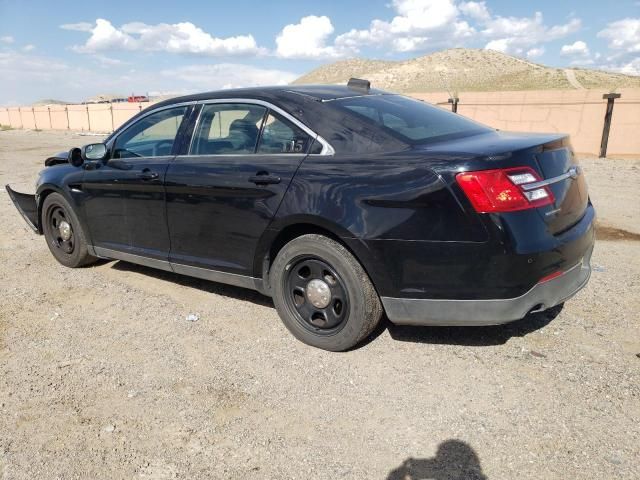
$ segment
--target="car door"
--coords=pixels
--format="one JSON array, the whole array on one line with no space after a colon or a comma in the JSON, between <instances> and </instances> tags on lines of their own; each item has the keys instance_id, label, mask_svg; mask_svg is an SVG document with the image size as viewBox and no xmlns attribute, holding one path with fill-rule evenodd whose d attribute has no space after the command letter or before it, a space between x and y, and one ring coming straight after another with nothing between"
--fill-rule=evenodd
<instances>
[{"instance_id":1,"label":"car door","mask_svg":"<svg viewBox=\"0 0 640 480\"><path fill-rule=\"evenodd\" d=\"M81 187L86 195L84 207L90 235L97 254L115 258L126 258L113 252L126 252L126 254L152 258L166 261L165 266L168 270L169 237L166 218L164 180L168 166L178 148L178 133L190 106L176 106L155 111L139 119L120 133L110 145L110 158L104 163L87 163Z\"/></svg>"},{"instance_id":2,"label":"car door","mask_svg":"<svg viewBox=\"0 0 640 480\"><path fill-rule=\"evenodd\" d=\"M313 140L312 136L280 114L263 105L247 102L220 102L203 104L188 155L177 157L170 165L166 175L167 214L171 243L170 261L174 271L216 279L216 275L203 275L192 267L251 277L257 242L271 221L297 168L305 157ZM233 283L233 278L225 277L225 281Z\"/></svg>"}]
</instances>

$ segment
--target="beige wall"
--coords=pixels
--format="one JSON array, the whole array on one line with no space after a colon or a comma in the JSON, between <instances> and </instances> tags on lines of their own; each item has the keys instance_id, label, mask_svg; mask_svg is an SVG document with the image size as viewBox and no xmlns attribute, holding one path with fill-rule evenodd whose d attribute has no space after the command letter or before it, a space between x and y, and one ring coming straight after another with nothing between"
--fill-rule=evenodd
<instances>
[{"instance_id":1,"label":"beige wall","mask_svg":"<svg viewBox=\"0 0 640 480\"><path fill-rule=\"evenodd\" d=\"M95 104L83 105L57 105L30 107L0 107L0 125L7 125L13 128L66 130L99 132L101 133L110 132L142 110L153 104L146 102L142 103Z\"/></svg>"},{"instance_id":2,"label":"beige wall","mask_svg":"<svg viewBox=\"0 0 640 480\"><path fill-rule=\"evenodd\" d=\"M67 115L66 106L62 105L53 105L48 108L51 115L51 128L55 130L64 130L68 129L68 119Z\"/></svg>"},{"instance_id":3,"label":"beige wall","mask_svg":"<svg viewBox=\"0 0 640 480\"><path fill-rule=\"evenodd\" d=\"M605 90L567 90L562 91L467 92L460 93L459 113L483 123L502 130L530 132L557 132L570 134L576 153L598 156L607 101L601 98ZM117 104L57 105L38 107L20 107L0 108L0 124L15 128L76 130L81 131L109 132L116 128L141 110L148 107L152 103L115 103ZM621 89L622 98L616 99L608 146L608 156L631 156L640 157L640 89ZM415 97L450 108L447 102L449 96L446 92L412 93Z\"/></svg>"},{"instance_id":4,"label":"beige wall","mask_svg":"<svg viewBox=\"0 0 640 480\"><path fill-rule=\"evenodd\" d=\"M461 93L457 112L480 122L502 130L529 132L543 132L566 133L570 135L575 151L581 154L598 155L599 153L607 101L602 99L602 95L609 92L598 90L567 90L561 91L470 92ZM607 153L608 156L640 156L640 104L640 89L620 89L621 97L615 101ZM451 108L447 101L449 96L445 91L434 93L415 93L411 96L439 104L444 108Z\"/></svg>"}]
</instances>

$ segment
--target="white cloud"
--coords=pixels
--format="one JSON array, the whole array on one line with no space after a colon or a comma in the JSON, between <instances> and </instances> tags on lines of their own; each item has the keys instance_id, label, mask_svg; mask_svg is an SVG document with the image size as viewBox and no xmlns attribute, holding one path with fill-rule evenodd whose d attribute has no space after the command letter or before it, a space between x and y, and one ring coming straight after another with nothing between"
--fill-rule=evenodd
<instances>
[{"instance_id":1,"label":"white cloud","mask_svg":"<svg viewBox=\"0 0 640 480\"><path fill-rule=\"evenodd\" d=\"M617 70L621 73L632 75L640 75L640 58L635 58L630 61L619 66Z\"/></svg>"},{"instance_id":2,"label":"white cloud","mask_svg":"<svg viewBox=\"0 0 640 480\"><path fill-rule=\"evenodd\" d=\"M242 64L228 63L197 65L189 65L168 70L146 69L134 69L118 61L110 66L112 74L105 75L103 69L89 68L78 62L67 62L54 58L41 56L14 50L0 51L0 69L3 73L0 77L0 105L12 102L26 105L41 98L56 98L69 101L79 101L102 92L118 92L124 95L133 92L174 92L185 93L234 87L244 87L264 85L285 84L298 77L298 73L273 69L265 69ZM107 63L113 60L103 56ZM100 56L95 56L96 60L100 61Z\"/></svg>"},{"instance_id":3,"label":"white cloud","mask_svg":"<svg viewBox=\"0 0 640 480\"><path fill-rule=\"evenodd\" d=\"M629 60L621 61L610 63L603 65L599 65L598 68L624 74L640 76L640 57L636 57Z\"/></svg>"},{"instance_id":4,"label":"white cloud","mask_svg":"<svg viewBox=\"0 0 640 480\"><path fill-rule=\"evenodd\" d=\"M526 54L527 58L532 59L542 56L545 52L545 48L543 47L537 47L529 50L528 50Z\"/></svg>"},{"instance_id":5,"label":"white cloud","mask_svg":"<svg viewBox=\"0 0 640 480\"><path fill-rule=\"evenodd\" d=\"M86 22L81 22L77 23L65 24L60 25L61 29L73 31L90 32L93 30L94 26L92 23Z\"/></svg>"},{"instance_id":6,"label":"white cloud","mask_svg":"<svg viewBox=\"0 0 640 480\"><path fill-rule=\"evenodd\" d=\"M28 45L24 45L22 48L23 51L28 52L32 51L36 48L35 45L31 44L26 44Z\"/></svg>"},{"instance_id":7,"label":"white cloud","mask_svg":"<svg viewBox=\"0 0 640 480\"><path fill-rule=\"evenodd\" d=\"M598 32L597 36L606 39L608 43L608 47L614 52L606 58L607 63L599 68L626 74L635 75L640 75L640 18L626 18L609 23L606 28Z\"/></svg>"},{"instance_id":8,"label":"white cloud","mask_svg":"<svg viewBox=\"0 0 640 480\"><path fill-rule=\"evenodd\" d=\"M13 50L0 51L0 69L3 73L0 77L0 104L5 103L10 100L14 102L25 103L25 99L29 103L40 98L51 98L48 94L70 79L70 83L74 81L74 77L69 75L70 67L65 63L55 59L37 56Z\"/></svg>"},{"instance_id":9,"label":"white cloud","mask_svg":"<svg viewBox=\"0 0 640 480\"><path fill-rule=\"evenodd\" d=\"M353 29L336 37L335 44L356 52L361 48L368 46L384 47L396 52L424 51L466 45L471 39L482 38L486 40L486 48L500 51L504 53L531 57L539 56L543 50L541 45L564 37L580 29L581 21L575 17L560 25L546 25L542 13L536 12L532 17L505 17L492 14L484 1L429 0L393 0L391 5L396 15L390 20L374 19L367 29Z\"/></svg>"},{"instance_id":10,"label":"white cloud","mask_svg":"<svg viewBox=\"0 0 640 480\"><path fill-rule=\"evenodd\" d=\"M432 30L442 27L455 20L459 12L453 0L393 0L392 4L399 15L393 18L389 25L393 33L407 33L420 32Z\"/></svg>"},{"instance_id":11,"label":"white cloud","mask_svg":"<svg viewBox=\"0 0 640 480\"><path fill-rule=\"evenodd\" d=\"M562 56L577 57L581 57L585 58L590 56L590 51L586 43L583 41L578 40L572 44L563 45L561 48L560 55Z\"/></svg>"},{"instance_id":12,"label":"white cloud","mask_svg":"<svg viewBox=\"0 0 640 480\"><path fill-rule=\"evenodd\" d=\"M316 58L337 58L345 55L347 51L343 48L339 48L334 46L327 46L327 40L334 33L334 28L329 18L325 16L315 16L311 15L302 18L299 23L286 25L276 37L276 55L285 58L313 59Z\"/></svg>"},{"instance_id":13,"label":"white cloud","mask_svg":"<svg viewBox=\"0 0 640 480\"><path fill-rule=\"evenodd\" d=\"M125 65L128 63L118 59L106 56L102 54L94 54L92 57L99 65L106 68L121 65Z\"/></svg>"},{"instance_id":14,"label":"white cloud","mask_svg":"<svg viewBox=\"0 0 640 480\"><path fill-rule=\"evenodd\" d=\"M606 28L598 32L597 36L607 40L609 48L615 50L621 50L630 53L635 53L640 52L640 18L626 18L608 24Z\"/></svg>"},{"instance_id":15,"label":"white cloud","mask_svg":"<svg viewBox=\"0 0 640 480\"><path fill-rule=\"evenodd\" d=\"M212 90L224 88L230 88L249 87L265 85L286 85L300 75L291 72L273 69L264 69L247 65L222 63L210 65L196 65L181 67L169 70L162 70L161 75L167 78L180 80L190 88L198 90Z\"/></svg>"},{"instance_id":16,"label":"white cloud","mask_svg":"<svg viewBox=\"0 0 640 480\"><path fill-rule=\"evenodd\" d=\"M197 54L213 56L254 55L264 53L264 49L258 47L253 35L242 35L225 38L216 38L190 22L184 22L173 24L162 23L154 25L150 25L140 22L127 23L118 28L114 27L109 20L97 19L95 25L88 30L86 23L61 25L61 28L86 32L91 34L84 44L72 47L76 51L82 53L92 53L119 50Z\"/></svg>"},{"instance_id":17,"label":"white cloud","mask_svg":"<svg viewBox=\"0 0 640 480\"><path fill-rule=\"evenodd\" d=\"M1 36L0 39L0 43L9 44L15 43L13 42L15 41L14 37L10 36Z\"/></svg>"},{"instance_id":18,"label":"white cloud","mask_svg":"<svg viewBox=\"0 0 640 480\"><path fill-rule=\"evenodd\" d=\"M497 16L492 18L484 23L484 28L481 33L486 37L491 39L484 48L500 51L509 54L522 55L527 50L540 44L556 40L575 32L580 28L582 22L578 19L572 19L565 24L548 27L544 22L542 12L536 12L533 17L507 17Z\"/></svg>"},{"instance_id":19,"label":"white cloud","mask_svg":"<svg viewBox=\"0 0 640 480\"><path fill-rule=\"evenodd\" d=\"M391 6L397 15L389 21L374 19L370 24L369 28L363 30L353 29L338 36L335 41L336 45L356 51L363 46L374 45L379 47L388 46L394 51L406 52L436 48L440 46L449 46L460 45L463 40L472 36L476 31L465 21L459 19L460 11L453 0L393 0ZM471 15L482 16L483 3L469 2L462 7Z\"/></svg>"},{"instance_id":20,"label":"white cloud","mask_svg":"<svg viewBox=\"0 0 640 480\"><path fill-rule=\"evenodd\" d=\"M459 5L459 8L462 13L469 17L479 21L488 21L491 16L486 5L485 1L479 2L472 1L468 2L464 2Z\"/></svg>"}]
</instances>

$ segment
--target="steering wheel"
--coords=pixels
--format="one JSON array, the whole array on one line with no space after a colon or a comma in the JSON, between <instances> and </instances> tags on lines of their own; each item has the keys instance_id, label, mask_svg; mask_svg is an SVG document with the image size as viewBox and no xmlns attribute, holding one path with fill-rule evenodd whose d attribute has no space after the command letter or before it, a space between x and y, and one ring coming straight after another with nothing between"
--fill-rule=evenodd
<instances>
[{"instance_id":1,"label":"steering wheel","mask_svg":"<svg viewBox=\"0 0 640 480\"><path fill-rule=\"evenodd\" d=\"M113 159L114 158L128 158L137 157L141 157L144 156L133 151L122 148L120 148L115 150Z\"/></svg>"}]
</instances>

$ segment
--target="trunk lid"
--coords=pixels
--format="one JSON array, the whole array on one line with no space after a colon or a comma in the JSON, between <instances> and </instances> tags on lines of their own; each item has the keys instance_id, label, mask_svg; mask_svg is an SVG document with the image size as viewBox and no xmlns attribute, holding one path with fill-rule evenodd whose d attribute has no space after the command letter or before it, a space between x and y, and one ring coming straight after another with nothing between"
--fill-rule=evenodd
<instances>
[{"instance_id":1,"label":"trunk lid","mask_svg":"<svg viewBox=\"0 0 640 480\"><path fill-rule=\"evenodd\" d=\"M538 211L547 225L551 233L556 234L563 232L577 223L582 217L587 209L589 198L585 178L576 158L567 142L561 145L554 143L543 145L542 151L534 155L540 173L545 182L550 182L547 186L554 196L555 200L553 204L538 208Z\"/></svg>"},{"instance_id":2,"label":"trunk lid","mask_svg":"<svg viewBox=\"0 0 640 480\"><path fill-rule=\"evenodd\" d=\"M550 233L559 234L575 225L583 216L587 208L589 199L585 179L571 148L568 136L561 134L539 134L493 131L459 139L422 145L417 149L443 161L443 166L453 161L464 163L466 170L477 170L516 167L529 167L536 171L543 182L549 182L546 186L554 195L554 203L537 209Z\"/></svg>"}]
</instances>

